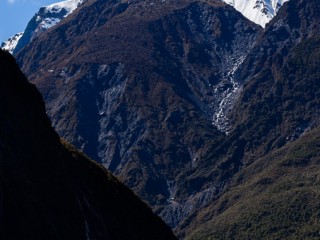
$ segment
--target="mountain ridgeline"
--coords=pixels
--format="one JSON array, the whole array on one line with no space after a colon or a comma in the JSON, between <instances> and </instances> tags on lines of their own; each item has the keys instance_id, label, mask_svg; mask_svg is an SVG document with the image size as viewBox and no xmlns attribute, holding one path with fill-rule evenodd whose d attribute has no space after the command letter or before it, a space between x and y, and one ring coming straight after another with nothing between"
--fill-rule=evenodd
<instances>
[{"instance_id":1,"label":"mountain ridgeline","mask_svg":"<svg viewBox=\"0 0 320 240\"><path fill-rule=\"evenodd\" d=\"M267 238L271 235L275 238L317 238L317 211L311 213L318 205L318 194L319 150L317 145L319 121L320 8L316 0L291 0L285 3L276 16L264 29L249 21L233 8L218 0L158 1L116 1L89 0L85 2L63 21L37 37L17 54L17 60L30 81L37 85L47 104L47 111L55 128L61 136L107 167L151 206L183 239L226 239L234 236L238 239ZM282 225L278 215L285 219ZM297 215L291 215L292 211L298 211ZM308 223L309 227L298 223Z\"/></svg>"},{"instance_id":2,"label":"mountain ridgeline","mask_svg":"<svg viewBox=\"0 0 320 240\"><path fill-rule=\"evenodd\" d=\"M60 139L51 126L49 119L46 115L42 98L35 86L29 83L19 69L13 57L9 54L0 50L0 71L1 75L0 88L0 187L1 194L0 203L0 230L2 239L129 239L176 239L169 228L143 203L126 187L106 170L88 158L73 147Z\"/></svg>"}]
</instances>

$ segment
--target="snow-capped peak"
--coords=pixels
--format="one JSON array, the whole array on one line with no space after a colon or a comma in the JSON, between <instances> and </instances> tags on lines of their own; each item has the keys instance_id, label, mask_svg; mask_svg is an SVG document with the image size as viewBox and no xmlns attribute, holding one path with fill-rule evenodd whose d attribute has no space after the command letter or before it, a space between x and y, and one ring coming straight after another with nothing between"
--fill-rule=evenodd
<instances>
[{"instance_id":1,"label":"snow-capped peak","mask_svg":"<svg viewBox=\"0 0 320 240\"><path fill-rule=\"evenodd\" d=\"M263 27L274 17L279 9L283 4L285 2L289 0L221 0L232 6L250 20L262 26Z\"/></svg>"},{"instance_id":2,"label":"snow-capped peak","mask_svg":"<svg viewBox=\"0 0 320 240\"><path fill-rule=\"evenodd\" d=\"M20 33L19 38L16 37L16 35L5 42L1 44L1 47L7 49L14 54L21 50L25 45L32 41L32 39L39 35L39 34L56 25L63 19L73 12L78 6L82 4L85 0L67 0L60 2L56 3L46 6L40 8L39 10L29 22L23 34ZM10 50L9 47L4 47L2 45L8 46L8 42L15 37L16 40L13 46L13 40L10 46Z\"/></svg>"},{"instance_id":3,"label":"snow-capped peak","mask_svg":"<svg viewBox=\"0 0 320 240\"><path fill-rule=\"evenodd\" d=\"M16 46L21 37L22 37L23 33L24 32L21 32L14 35L14 36L10 38L6 41L5 41L1 44L1 48L10 52L11 54L13 50Z\"/></svg>"},{"instance_id":4,"label":"snow-capped peak","mask_svg":"<svg viewBox=\"0 0 320 240\"><path fill-rule=\"evenodd\" d=\"M62 9L66 10L66 12L64 16L65 17L74 11L83 1L84 0L68 0L64 1L52 4L45 7L45 11L53 13L57 13L61 12Z\"/></svg>"},{"instance_id":5,"label":"snow-capped peak","mask_svg":"<svg viewBox=\"0 0 320 240\"><path fill-rule=\"evenodd\" d=\"M36 19L39 25L37 29L34 31L36 32L40 31L41 32L52 27L58 23L64 18L66 17L74 11L83 1L84 0L67 0L61 2L55 3L42 8L44 9L38 13Z\"/></svg>"}]
</instances>

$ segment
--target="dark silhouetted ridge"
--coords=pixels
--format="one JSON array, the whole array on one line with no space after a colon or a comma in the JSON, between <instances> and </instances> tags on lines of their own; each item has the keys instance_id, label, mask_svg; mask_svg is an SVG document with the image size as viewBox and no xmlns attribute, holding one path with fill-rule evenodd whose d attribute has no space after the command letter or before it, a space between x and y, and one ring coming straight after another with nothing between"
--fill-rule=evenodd
<instances>
[{"instance_id":1,"label":"dark silhouetted ridge","mask_svg":"<svg viewBox=\"0 0 320 240\"><path fill-rule=\"evenodd\" d=\"M59 137L54 131L46 114L42 98L35 86L29 83L19 69L13 57L8 52L0 51L0 72L1 76L0 85L0 234L3 239L105 239L115 240L134 239L138 240L145 239L176 239L169 228L141 201L126 187L102 167L89 159L66 142L61 143Z\"/></svg>"}]
</instances>

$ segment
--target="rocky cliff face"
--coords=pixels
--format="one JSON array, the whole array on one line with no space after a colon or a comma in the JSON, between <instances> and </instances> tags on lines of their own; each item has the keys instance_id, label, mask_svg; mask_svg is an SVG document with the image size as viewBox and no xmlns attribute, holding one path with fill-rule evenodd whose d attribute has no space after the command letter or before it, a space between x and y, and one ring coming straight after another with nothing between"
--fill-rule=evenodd
<instances>
[{"instance_id":1,"label":"rocky cliff face","mask_svg":"<svg viewBox=\"0 0 320 240\"><path fill-rule=\"evenodd\" d=\"M104 164L147 201L159 212L163 212L163 206L175 204L176 186L176 177L185 170L195 168L209 146L217 144L220 138L224 136L217 128L223 128L221 118L222 110L231 106L238 89L238 83L233 80L233 73L254 43L259 27L249 22L232 8L218 1L167 1L163 2L141 1L122 2L118 1L91 1L84 4L75 14L57 28L41 36L19 54L19 60L25 72L39 88L47 102L47 110L57 131L93 158ZM184 213L179 217L164 213L168 222L174 227L191 212L180 208ZM48 53L45 49L51 49Z\"/></svg>"},{"instance_id":2,"label":"rocky cliff face","mask_svg":"<svg viewBox=\"0 0 320 240\"><path fill-rule=\"evenodd\" d=\"M266 29L260 34L254 47L234 74L242 88L241 92L235 102L234 106L228 116L230 121L231 129L223 144L217 148L212 149L212 156L218 156L221 150L221 157L226 157L226 166L231 166L235 164L237 159L240 168L244 164L248 164L272 150L281 147L287 143L295 140L305 133L319 124L318 97L318 71L316 66L318 61L319 15L319 8L314 1L304 2L306 1L290 1L284 6ZM235 152L236 159L232 157L228 160L228 153Z\"/></svg>"},{"instance_id":3,"label":"rocky cliff face","mask_svg":"<svg viewBox=\"0 0 320 240\"><path fill-rule=\"evenodd\" d=\"M235 73L243 88L229 116L232 128L222 144L213 148L208 158L199 165L197 171L185 173L185 180L180 181L188 187L203 176L208 176L202 191L216 187L221 181L226 183L222 191L222 197L215 198L199 213L191 219L198 219L193 222L187 222L180 225L186 228L198 226L207 221L203 219L212 219L212 225L204 224L193 239L214 238L228 238L235 235L237 239L245 239L257 237L264 238L272 236L283 238L288 237L307 238L306 236L317 238L316 225L309 228L298 223L312 221L313 216L309 215L301 209L318 204L316 196L303 187L298 188L300 179L292 176L315 174L319 171L317 139L319 133L317 129L319 125L319 82L320 76L318 68L320 55L319 48L319 7L317 1L296 0L288 2L280 11L258 38L256 45ZM277 215L286 220L284 225L292 226L292 232L280 230L285 228ZM253 189L247 198L252 199L250 203L240 196L250 189L249 185ZM305 186L310 184L318 188L318 182L313 184L311 179L305 178ZM240 216L226 225L220 223L232 218L235 216ZM293 211L298 212L296 218L289 214ZM236 178L235 185L229 186ZM209 229L213 230L209 233L204 232ZM286 209L281 206L291 206ZM274 203L278 207L271 207ZM255 231L255 227L262 230Z\"/></svg>"},{"instance_id":4,"label":"rocky cliff face","mask_svg":"<svg viewBox=\"0 0 320 240\"><path fill-rule=\"evenodd\" d=\"M256 139L248 144L248 150L253 151L259 148L260 154L264 154L271 149L276 148L296 139L309 130L319 124L319 116L318 101L319 71L316 66L318 62L319 24L319 8L315 1L293 1L286 4L260 37L255 48L245 61L239 71L244 82L244 89L232 114L232 120L235 124L235 128L247 128L250 132L239 130L246 135L245 139ZM249 136L254 133L256 138ZM246 71L243 69L251 69Z\"/></svg>"},{"instance_id":5,"label":"rocky cliff face","mask_svg":"<svg viewBox=\"0 0 320 240\"><path fill-rule=\"evenodd\" d=\"M20 71L12 56L1 50L0 55L0 153L0 221L1 237L5 239L137 239L176 239L168 227L143 203L127 188L114 178L111 174L66 143L62 144L59 137L54 131L45 112L44 105L40 94L35 87L29 83Z\"/></svg>"}]
</instances>

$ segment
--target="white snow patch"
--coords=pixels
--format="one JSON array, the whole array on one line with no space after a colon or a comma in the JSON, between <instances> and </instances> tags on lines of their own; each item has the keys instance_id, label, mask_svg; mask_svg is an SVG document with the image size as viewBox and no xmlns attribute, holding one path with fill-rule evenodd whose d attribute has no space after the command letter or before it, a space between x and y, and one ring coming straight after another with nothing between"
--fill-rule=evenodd
<instances>
[{"instance_id":1,"label":"white snow patch","mask_svg":"<svg viewBox=\"0 0 320 240\"><path fill-rule=\"evenodd\" d=\"M44 18L39 15L36 17L36 21L40 23L37 24L39 24L35 32L43 32L43 31L52 27L59 23L59 22L73 12L78 6L84 2L84 0L68 0L66 1L60 2L49 5L45 7L45 13L59 13L62 11L66 11L66 13L62 16L64 17L58 18L48 17Z\"/></svg>"},{"instance_id":2,"label":"white snow patch","mask_svg":"<svg viewBox=\"0 0 320 240\"><path fill-rule=\"evenodd\" d=\"M254 22L262 26L263 27L275 16L279 9L283 4L285 2L289 0L221 0L232 6L237 10L242 13L245 17Z\"/></svg>"},{"instance_id":3,"label":"white snow patch","mask_svg":"<svg viewBox=\"0 0 320 240\"><path fill-rule=\"evenodd\" d=\"M58 13L62 10L64 9L68 12L63 16L65 17L73 12L83 1L84 0L68 0L64 1L52 4L45 7L46 11L50 12L54 12Z\"/></svg>"},{"instance_id":4,"label":"white snow patch","mask_svg":"<svg viewBox=\"0 0 320 240\"><path fill-rule=\"evenodd\" d=\"M219 89L224 87L220 85L215 86L214 89L214 94L222 94L222 98L214 115L213 116L213 123L218 129L228 135L230 128L229 120L227 116L234 101L240 89L240 84L234 80L234 75L236 71L243 62L245 58L246 54L245 56L240 57L229 70L227 73L226 78L226 82L229 86L221 93L221 89Z\"/></svg>"},{"instance_id":5,"label":"white snow patch","mask_svg":"<svg viewBox=\"0 0 320 240\"><path fill-rule=\"evenodd\" d=\"M175 199L174 195L175 197L176 188L174 180L167 180L167 189L170 195L167 201L170 203L176 202L174 201Z\"/></svg>"},{"instance_id":6,"label":"white snow patch","mask_svg":"<svg viewBox=\"0 0 320 240\"><path fill-rule=\"evenodd\" d=\"M47 18L43 20L39 25L40 27L44 29L48 29L52 27L61 21L61 19L57 18Z\"/></svg>"},{"instance_id":7,"label":"white snow patch","mask_svg":"<svg viewBox=\"0 0 320 240\"><path fill-rule=\"evenodd\" d=\"M1 44L1 48L8 51L12 54L13 51L21 37L22 37L23 33L24 32L21 32L14 35L14 36L10 38L6 41L5 41Z\"/></svg>"}]
</instances>

